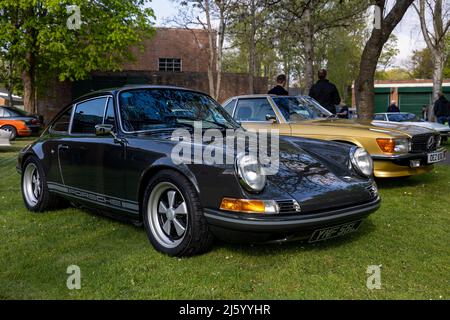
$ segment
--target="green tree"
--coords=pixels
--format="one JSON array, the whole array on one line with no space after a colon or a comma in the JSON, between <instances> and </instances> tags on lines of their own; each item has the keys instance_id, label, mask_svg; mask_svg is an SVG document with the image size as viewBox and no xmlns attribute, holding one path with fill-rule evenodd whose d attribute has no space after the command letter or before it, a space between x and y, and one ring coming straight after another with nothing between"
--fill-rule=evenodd
<instances>
[{"instance_id":1,"label":"green tree","mask_svg":"<svg viewBox=\"0 0 450 320\"><path fill-rule=\"evenodd\" d=\"M72 0L61 1L53 0L0 0L0 50L8 52L17 71L21 76L23 84L25 110L36 113L36 96L37 88L42 85L41 80L50 73L56 74L60 80L75 80L85 78L93 71L119 70L123 62L132 58L130 50L131 46L139 44L144 37L151 36L154 31L152 25L153 11L144 5L149 1L143 0L102 0L94 1ZM69 10L68 5L78 5L81 21L77 15L77 9Z\"/></svg>"}]
</instances>

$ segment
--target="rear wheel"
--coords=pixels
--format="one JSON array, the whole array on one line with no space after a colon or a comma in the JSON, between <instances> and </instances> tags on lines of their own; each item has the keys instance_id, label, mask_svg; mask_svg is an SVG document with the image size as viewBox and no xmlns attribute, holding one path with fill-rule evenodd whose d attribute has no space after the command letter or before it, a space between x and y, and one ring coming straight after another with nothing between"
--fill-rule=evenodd
<instances>
[{"instance_id":1,"label":"rear wheel","mask_svg":"<svg viewBox=\"0 0 450 320\"><path fill-rule=\"evenodd\" d=\"M31 211L36 212L40 212L51 209L54 209L66 206L66 202L55 195L50 193L48 189L45 173L39 161L36 157L32 156L25 160L23 167L21 188L25 206Z\"/></svg>"},{"instance_id":2,"label":"rear wheel","mask_svg":"<svg viewBox=\"0 0 450 320\"><path fill-rule=\"evenodd\" d=\"M14 140L17 136L17 131L15 127L13 126L7 125L0 128L8 132L10 132L10 140Z\"/></svg>"},{"instance_id":3,"label":"rear wheel","mask_svg":"<svg viewBox=\"0 0 450 320\"><path fill-rule=\"evenodd\" d=\"M144 223L148 237L153 246L159 251L172 256L189 256L201 253L207 251L211 246L213 239L203 214L199 199L196 191L190 182L182 175L174 171L169 170L165 170L156 174L147 186L144 197L143 210L143 217Z\"/></svg>"}]
</instances>

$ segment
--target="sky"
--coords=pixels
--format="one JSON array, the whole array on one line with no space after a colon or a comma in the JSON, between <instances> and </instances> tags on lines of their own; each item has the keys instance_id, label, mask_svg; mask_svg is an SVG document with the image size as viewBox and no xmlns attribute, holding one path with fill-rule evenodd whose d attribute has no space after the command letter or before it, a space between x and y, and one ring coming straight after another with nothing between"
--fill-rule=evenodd
<instances>
[{"instance_id":1,"label":"sky","mask_svg":"<svg viewBox=\"0 0 450 320\"><path fill-rule=\"evenodd\" d=\"M403 19L396 28L394 32L398 39L398 48L400 52L396 57L394 63L398 67L404 67L408 66L413 50L422 49L426 46L421 33L418 16L414 9L411 7L405 15ZM162 26L167 19L177 14L177 9L175 4L170 0L152 0L150 6L155 12L157 26Z\"/></svg>"}]
</instances>

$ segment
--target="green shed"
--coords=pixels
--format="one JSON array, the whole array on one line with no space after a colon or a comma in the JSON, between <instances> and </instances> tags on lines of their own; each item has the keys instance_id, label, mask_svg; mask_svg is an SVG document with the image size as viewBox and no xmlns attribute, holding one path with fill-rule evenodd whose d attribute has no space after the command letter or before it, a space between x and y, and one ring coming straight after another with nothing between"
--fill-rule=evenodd
<instances>
[{"instance_id":1,"label":"green shed","mask_svg":"<svg viewBox=\"0 0 450 320\"><path fill-rule=\"evenodd\" d=\"M390 103L391 88L375 88L375 113L379 113L386 112Z\"/></svg>"}]
</instances>

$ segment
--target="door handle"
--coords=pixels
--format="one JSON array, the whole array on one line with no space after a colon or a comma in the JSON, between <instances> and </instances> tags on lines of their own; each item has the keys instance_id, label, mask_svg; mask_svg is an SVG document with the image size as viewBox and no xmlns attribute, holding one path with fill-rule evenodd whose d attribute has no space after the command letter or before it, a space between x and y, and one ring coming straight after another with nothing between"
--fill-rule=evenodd
<instances>
[{"instance_id":1,"label":"door handle","mask_svg":"<svg viewBox=\"0 0 450 320\"><path fill-rule=\"evenodd\" d=\"M69 146L67 145L59 145L58 148L60 150L69 150Z\"/></svg>"}]
</instances>

